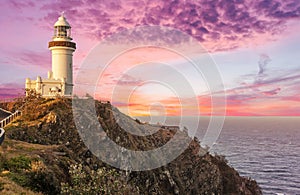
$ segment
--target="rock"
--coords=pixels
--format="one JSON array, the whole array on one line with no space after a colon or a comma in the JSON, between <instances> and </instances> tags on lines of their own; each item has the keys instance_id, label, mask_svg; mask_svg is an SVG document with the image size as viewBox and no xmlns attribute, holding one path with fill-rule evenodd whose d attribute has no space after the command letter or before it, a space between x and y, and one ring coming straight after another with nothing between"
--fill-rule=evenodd
<instances>
[{"instance_id":1,"label":"rock","mask_svg":"<svg viewBox=\"0 0 300 195\"><path fill-rule=\"evenodd\" d=\"M55 124L57 123L57 116L54 112L50 112L47 116L46 121L46 123L50 123Z\"/></svg>"}]
</instances>

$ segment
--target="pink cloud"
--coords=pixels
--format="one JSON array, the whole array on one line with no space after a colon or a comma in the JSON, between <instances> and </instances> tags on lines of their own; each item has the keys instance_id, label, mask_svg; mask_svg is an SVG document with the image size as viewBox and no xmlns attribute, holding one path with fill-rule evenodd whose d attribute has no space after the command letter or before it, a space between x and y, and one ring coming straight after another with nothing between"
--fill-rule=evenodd
<instances>
[{"instance_id":1,"label":"pink cloud","mask_svg":"<svg viewBox=\"0 0 300 195\"><path fill-rule=\"evenodd\" d=\"M278 88L268 91L263 91L262 94L265 95L270 96L278 94L278 93L281 89L282 88Z\"/></svg>"}]
</instances>

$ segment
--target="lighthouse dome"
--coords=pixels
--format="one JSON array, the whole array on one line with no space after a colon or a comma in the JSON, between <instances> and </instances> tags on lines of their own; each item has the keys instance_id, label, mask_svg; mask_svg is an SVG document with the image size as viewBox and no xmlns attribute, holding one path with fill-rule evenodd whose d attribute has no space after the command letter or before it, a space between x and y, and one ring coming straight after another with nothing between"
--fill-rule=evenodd
<instances>
[{"instance_id":1,"label":"lighthouse dome","mask_svg":"<svg viewBox=\"0 0 300 195\"><path fill-rule=\"evenodd\" d=\"M56 23L55 22L54 27L61 26L71 27L69 23L67 21L63 14L58 18L58 19Z\"/></svg>"}]
</instances>

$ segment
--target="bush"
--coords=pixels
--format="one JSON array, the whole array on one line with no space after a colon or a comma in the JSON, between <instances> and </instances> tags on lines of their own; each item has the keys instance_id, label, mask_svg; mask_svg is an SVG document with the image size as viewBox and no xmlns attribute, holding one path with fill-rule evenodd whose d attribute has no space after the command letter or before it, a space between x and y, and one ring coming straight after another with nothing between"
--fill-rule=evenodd
<instances>
[{"instance_id":1,"label":"bush","mask_svg":"<svg viewBox=\"0 0 300 195\"><path fill-rule=\"evenodd\" d=\"M3 165L2 165L5 170L9 170L11 172L18 172L16 173L23 171L23 170L27 170L31 169L31 159L22 155L20 156L9 159L4 160L4 161Z\"/></svg>"},{"instance_id":2,"label":"bush","mask_svg":"<svg viewBox=\"0 0 300 195\"><path fill-rule=\"evenodd\" d=\"M122 194L126 191L126 187L125 183L116 179L119 175L116 170L112 169L101 168L96 171L92 171L89 173L83 169L82 165L80 164L78 165L73 165L69 171L71 178L70 184L66 183L61 183L61 194L91 194L89 195L98 194Z\"/></svg>"},{"instance_id":3,"label":"bush","mask_svg":"<svg viewBox=\"0 0 300 195\"><path fill-rule=\"evenodd\" d=\"M8 159L4 156L0 155L0 170L6 170L10 171L9 175L8 175L11 180L17 183L22 186L27 186L29 183L29 179L26 171L31 169L31 159L22 155L20 156Z\"/></svg>"},{"instance_id":4,"label":"bush","mask_svg":"<svg viewBox=\"0 0 300 195\"><path fill-rule=\"evenodd\" d=\"M5 155L4 157L1 153L0 155L0 172L4 170L4 165L6 161Z\"/></svg>"},{"instance_id":5,"label":"bush","mask_svg":"<svg viewBox=\"0 0 300 195\"><path fill-rule=\"evenodd\" d=\"M24 173L10 173L9 176L10 179L19 185L23 187L28 187L30 183L30 179L27 173L23 172Z\"/></svg>"},{"instance_id":6,"label":"bush","mask_svg":"<svg viewBox=\"0 0 300 195\"><path fill-rule=\"evenodd\" d=\"M4 183L0 182L0 193L3 189L4 191Z\"/></svg>"},{"instance_id":7,"label":"bush","mask_svg":"<svg viewBox=\"0 0 300 195\"><path fill-rule=\"evenodd\" d=\"M27 174L29 179L28 187L32 190L38 192L42 192L45 194L59 194L59 185L56 185L60 183L55 183L54 180L55 180L53 176L54 176L53 173L50 172L45 170L38 170L36 171L30 172Z\"/></svg>"}]
</instances>

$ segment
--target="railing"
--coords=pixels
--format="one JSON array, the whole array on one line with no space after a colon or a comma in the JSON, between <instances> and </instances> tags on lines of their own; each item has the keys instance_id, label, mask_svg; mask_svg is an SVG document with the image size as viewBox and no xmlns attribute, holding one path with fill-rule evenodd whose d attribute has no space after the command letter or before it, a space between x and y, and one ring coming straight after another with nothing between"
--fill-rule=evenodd
<instances>
[{"instance_id":1,"label":"railing","mask_svg":"<svg viewBox=\"0 0 300 195\"><path fill-rule=\"evenodd\" d=\"M4 140L5 134L5 133L4 129L0 128L0 146Z\"/></svg>"},{"instance_id":2,"label":"railing","mask_svg":"<svg viewBox=\"0 0 300 195\"><path fill-rule=\"evenodd\" d=\"M10 114L14 114L13 113L2 108L0 108L0 110L6 113L12 115Z\"/></svg>"},{"instance_id":3,"label":"railing","mask_svg":"<svg viewBox=\"0 0 300 195\"><path fill-rule=\"evenodd\" d=\"M21 116L21 112L18 110L16 111L9 116L0 121L0 128L4 128L6 126L11 122L17 118L19 116Z\"/></svg>"},{"instance_id":4,"label":"railing","mask_svg":"<svg viewBox=\"0 0 300 195\"><path fill-rule=\"evenodd\" d=\"M3 128L13 121L19 116L21 116L22 112L18 110L13 113L11 113L11 112L4 109L0 108L1 111L10 115L8 116L2 120L0 122L0 146L4 140L5 136L5 130ZM4 103L8 102L15 101L15 97L14 99L10 99L0 100L0 103ZM24 105L24 104L19 108L20 110Z\"/></svg>"}]
</instances>

